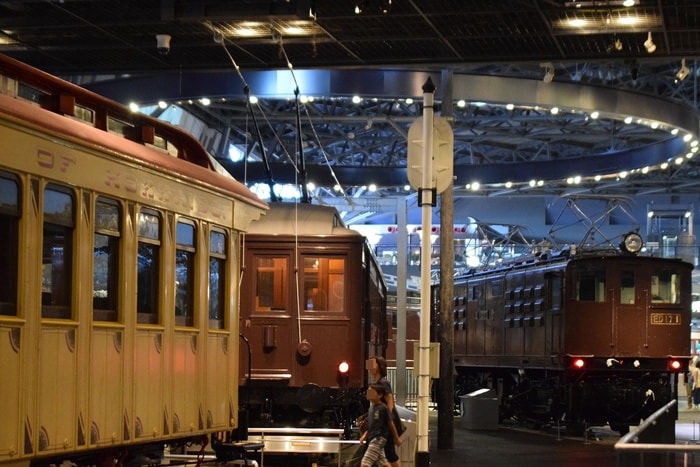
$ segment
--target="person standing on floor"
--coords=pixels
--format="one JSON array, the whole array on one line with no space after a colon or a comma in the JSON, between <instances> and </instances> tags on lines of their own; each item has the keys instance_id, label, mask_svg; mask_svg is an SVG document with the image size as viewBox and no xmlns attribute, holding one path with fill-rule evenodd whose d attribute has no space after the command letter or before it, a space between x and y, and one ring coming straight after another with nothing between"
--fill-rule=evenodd
<instances>
[{"instance_id":1,"label":"person standing on floor","mask_svg":"<svg viewBox=\"0 0 700 467\"><path fill-rule=\"evenodd\" d=\"M693 404L695 409L700 409L700 368L696 359L692 359L692 369L691 373L692 377L692 384Z\"/></svg>"},{"instance_id":2,"label":"person standing on floor","mask_svg":"<svg viewBox=\"0 0 700 467\"><path fill-rule=\"evenodd\" d=\"M401 446L401 441L397 429L392 419L391 415L394 411L395 405L391 384L386 377L387 373L387 367L386 360L381 356L373 356L368 361L368 369L374 382L383 385L385 392L383 399L388 409L390 415L389 420L390 437L385 446L385 454L392 467L401 467L401 462L396 450L396 446Z\"/></svg>"},{"instance_id":3,"label":"person standing on floor","mask_svg":"<svg viewBox=\"0 0 700 467\"><path fill-rule=\"evenodd\" d=\"M695 365L694 364L694 360L692 357L688 365L688 372L686 373L685 384L687 400L688 409L693 409L694 406L693 401L694 376L693 374Z\"/></svg>"},{"instance_id":4,"label":"person standing on floor","mask_svg":"<svg viewBox=\"0 0 700 467\"><path fill-rule=\"evenodd\" d=\"M390 432L389 428L390 422L390 414L386 405L382 402L382 398L385 394L384 385L375 383L369 386L366 397L370 402L370 406L368 412L368 427L366 432L364 432L360 438L360 442L367 442L367 448L362 458L361 463L361 467L372 467L375 463L381 467L391 466L385 455L384 448L386 444L391 444L387 440Z\"/></svg>"}]
</instances>

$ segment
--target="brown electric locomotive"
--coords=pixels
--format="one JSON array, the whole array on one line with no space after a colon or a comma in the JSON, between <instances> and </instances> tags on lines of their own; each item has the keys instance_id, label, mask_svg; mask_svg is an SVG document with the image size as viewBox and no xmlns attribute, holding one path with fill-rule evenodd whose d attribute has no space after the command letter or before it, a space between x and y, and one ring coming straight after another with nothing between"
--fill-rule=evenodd
<instances>
[{"instance_id":1,"label":"brown electric locomotive","mask_svg":"<svg viewBox=\"0 0 700 467\"><path fill-rule=\"evenodd\" d=\"M457 373L457 389L462 395L487 386L498 393L500 419L520 418L541 424L556 421L573 433L582 433L586 426L609 424L611 428L623 433L677 395L677 374L686 371L690 353L691 283L692 265L677 259L633 255L641 248L641 238L634 233L625 238L626 251L570 252L548 252L508 265L455 278L453 315L454 337L454 361ZM433 299L433 314L439 309L439 300ZM438 285L433 288L433 297L438 297ZM434 315L434 323L440 323L439 316Z\"/></svg>"}]
</instances>

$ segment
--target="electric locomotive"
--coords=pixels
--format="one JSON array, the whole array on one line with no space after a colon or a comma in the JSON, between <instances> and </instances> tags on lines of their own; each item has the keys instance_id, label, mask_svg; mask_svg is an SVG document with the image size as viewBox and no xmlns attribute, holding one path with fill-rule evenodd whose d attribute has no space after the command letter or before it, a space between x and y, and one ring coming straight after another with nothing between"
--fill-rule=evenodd
<instances>
[{"instance_id":1,"label":"electric locomotive","mask_svg":"<svg viewBox=\"0 0 700 467\"><path fill-rule=\"evenodd\" d=\"M386 313L386 286L378 264L364 236L344 226L335 208L310 203L270 203L269 213L251 225L244 242L241 290L241 343L240 392L242 404L247 404L251 427L349 428L351 421L365 411L364 396L360 393L367 385L366 359L374 355L385 355L388 339L388 321Z\"/></svg>"},{"instance_id":2,"label":"electric locomotive","mask_svg":"<svg viewBox=\"0 0 700 467\"><path fill-rule=\"evenodd\" d=\"M565 424L568 431L579 434L588 426L609 424L611 428L622 433L677 396L678 374L687 370L690 352L691 286L692 265L677 259L636 255L642 245L638 234L630 234L624 240L625 251L572 252L545 252L488 270L476 271L455 278L452 312L454 331L454 362L457 374L456 387L460 395L485 387L494 388L498 394L500 419L524 419L539 425L555 422ZM439 323L439 284L433 287L433 323Z\"/></svg>"}]
</instances>

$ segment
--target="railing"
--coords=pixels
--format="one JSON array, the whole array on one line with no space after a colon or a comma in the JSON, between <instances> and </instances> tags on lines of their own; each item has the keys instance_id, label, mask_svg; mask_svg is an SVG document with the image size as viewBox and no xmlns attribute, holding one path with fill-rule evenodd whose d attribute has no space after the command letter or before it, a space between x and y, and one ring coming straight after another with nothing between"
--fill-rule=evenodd
<instances>
[{"instance_id":1,"label":"railing","mask_svg":"<svg viewBox=\"0 0 700 467\"><path fill-rule=\"evenodd\" d=\"M247 430L249 434L248 441L261 443L265 446L261 451L261 467L264 465L264 457L265 453L271 454L276 453L321 454L332 454L336 456L339 467L341 466L342 448L359 444L359 440L343 440L344 429L326 429L322 428L314 429L290 428L256 428L252 427Z\"/></svg>"},{"instance_id":2,"label":"railing","mask_svg":"<svg viewBox=\"0 0 700 467\"><path fill-rule=\"evenodd\" d=\"M695 460L696 455L700 454L700 444L676 444L675 428L676 430L675 416L677 401L672 400L645 420L641 425L620 439L615 445L618 467L670 467L676 465L676 460L682 459L682 466L688 466L700 465Z\"/></svg>"},{"instance_id":3,"label":"railing","mask_svg":"<svg viewBox=\"0 0 700 467\"><path fill-rule=\"evenodd\" d=\"M405 400L404 407L411 410L416 410L419 390L418 387L418 379L414 374L414 368L406 368L406 377L405 379L406 383ZM391 367L387 369L387 378L391 385L394 392L397 393L396 374L397 369ZM434 403L430 399L429 404L429 408L434 408Z\"/></svg>"}]
</instances>

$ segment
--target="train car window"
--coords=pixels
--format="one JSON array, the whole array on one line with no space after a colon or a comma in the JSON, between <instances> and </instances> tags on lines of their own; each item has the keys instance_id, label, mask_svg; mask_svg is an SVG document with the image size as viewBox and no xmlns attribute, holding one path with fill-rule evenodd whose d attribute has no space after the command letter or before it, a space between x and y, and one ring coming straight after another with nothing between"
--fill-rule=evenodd
<instances>
[{"instance_id":1,"label":"train car window","mask_svg":"<svg viewBox=\"0 0 700 467\"><path fill-rule=\"evenodd\" d=\"M651 299L652 303L679 304L681 299L680 282L680 275L678 271L666 269L652 271L651 280Z\"/></svg>"},{"instance_id":2,"label":"train car window","mask_svg":"<svg viewBox=\"0 0 700 467\"><path fill-rule=\"evenodd\" d=\"M620 304L634 304L636 295L635 288L635 275L634 271L621 271L620 284Z\"/></svg>"},{"instance_id":3,"label":"train car window","mask_svg":"<svg viewBox=\"0 0 700 467\"><path fill-rule=\"evenodd\" d=\"M43 209L44 216L43 227L42 266L42 317L48 318L71 319L72 287L73 239L74 225L74 200L70 192L61 188L49 186L44 190Z\"/></svg>"},{"instance_id":4,"label":"train car window","mask_svg":"<svg viewBox=\"0 0 700 467\"><path fill-rule=\"evenodd\" d=\"M17 298L17 289L19 237L20 202L18 182L10 175L6 178L0 174L0 245L4 246L0 250L0 275L3 279L0 283L0 315L13 316L17 314L16 302Z\"/></svg>"},{"instance_id":5,"label":"train car window","mask_svg":"<svg viewBox=\"0 0 700 467\"><path fill-rule=\"evenodd\" d=\"M223 232L215 231L210 231L209 254L209 327L213 329L224 329L226 324L225 321L225 285L227 281L226 268L227 249L226 246L226 236Z\"/></svg>"},{"instance_id":6,"label":"train car window","mask_svg":"<svg viewBox=\"0 0 700 467\"><path fill-rule=\"evenodd\" d=\"M501 298L503 295L504 285L503 280L494 280L494 281L490 283L490 298Z\"/></svg>"},{"instance_id":7,"label":"train car window","mask_svg":"<svg viewBox=\"0 0 700 467\"><path fill-rule=\"evenodd\" d=\"M315 311L344 312L344 301L345 259L340 257L303 256L304 270L304 295L305 302L304 310L309 311Z\"/></svg>"},{"instance_id":8,"label":"train car window","mask_svg":"<svg viewBox=\"0 0 700 467\"><path fill-rule=\"evenodd\" d=\"M138 218L138 250L137 293L137 323L157 324L159 320L158 308L160 303L158 299L160 283L160 253L161 219L157 212L145 208L140 211Z\"/></svg>"},{"instance_id":9,"label":"train car window","mask_svg":"<svg viewBox=\"0 0 700 467\"><path fill-rule=\"evenodd\" d=\"M553 312L560 311L562 306L562 277L558 274L552 274L547 276L547 284L548 284L546 288L549 292L549 296L550 308Z\"/></svg>"},{"instance_id":10,"label":"train car window","mask_svg":"<svg viewBox=\"0 0 700 467\"><path fill-rule=\"evenodd\" d=\"M576 279L576 299L580 301L606 302L605 285L606 281L605 276L605 270L602 268L591 268L589 269L578 269Z\"/></svg>"},{"instance_id":11,"label":"train car window","mask_svg":"<svg viewBox=\"0 0 700 467\"><path fill-rule=\"evenodd\" d=\"M104 198L98 198L95 204L95 217L93 259L93 319L97 321L109 321L116 322L118 318L117 302L118 298L120 238L121 214L119 205L116 201Z\"/></svg>"},{"instance_id":12,"label":"train car window","mask_svg":"<svg viewBox=\"0 0 700 467\"><path fill-rule=\"evenodd\" d=\"M256 284L255 288L256 294L255 311L285 311L287 292L286 287L287 283L288 263L288 257L270 256L255 256L255 270Z\"/></svg>"},{"instance_id":13,"label":"train car window","mask_svg":"<svg viewBox=\"0 0 700 467\"><path fill-rule=\"evenodd\" d=\"M194 224L178 221L176 227L175 280L175 321L176 325L185 326L194 326L194 292L195 270L195 229Z\"/></svg>"}]
</instances>

